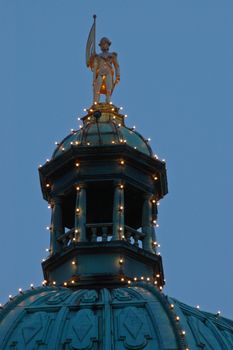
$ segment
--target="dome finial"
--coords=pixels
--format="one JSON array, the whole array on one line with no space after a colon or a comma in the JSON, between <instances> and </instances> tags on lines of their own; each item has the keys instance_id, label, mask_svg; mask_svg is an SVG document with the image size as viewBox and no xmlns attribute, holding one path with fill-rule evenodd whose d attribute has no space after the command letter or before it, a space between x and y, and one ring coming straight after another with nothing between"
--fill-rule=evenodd
<instances>
[{"instance_id":1,"label":"dome finial","mask_svg":"<svg viewBox=\"0 0 233 350\"><path fill-rule=\"evenodd\" d=\"M106 95L106 103L110 103L110 99L114 89L116 85L120 80L120 71L119 64L117 58L117 53L113 52L109 52L109 48L111 44L111 42L107 37L103 37L100 41L99 45L102 52L99 54L96 53L96 15L93 15L94 21L89 34L86 46L86 65L92 70L93 74L93 103L98 103L100 99L100 94Z\"/></svg>"}]
</instances>

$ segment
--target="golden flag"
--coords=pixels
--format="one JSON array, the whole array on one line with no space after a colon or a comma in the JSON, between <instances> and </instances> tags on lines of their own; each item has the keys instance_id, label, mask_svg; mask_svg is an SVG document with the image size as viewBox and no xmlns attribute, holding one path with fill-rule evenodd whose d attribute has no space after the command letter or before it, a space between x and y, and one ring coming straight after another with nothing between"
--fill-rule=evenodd
<instances>
[{"instance_id":1,"label":"golden flag","mask_svg":"<svg viewBox=\"0 0 233 350\"><path fill-rule=\"evenodd\" d=\"M86 46L86 63L87 67L91 67L92 65L91 59L95 54L95 41L96 23L96 17L94 14L93 19L94 17L94 22L90 30Z\"/></svg>"}]
</instances>

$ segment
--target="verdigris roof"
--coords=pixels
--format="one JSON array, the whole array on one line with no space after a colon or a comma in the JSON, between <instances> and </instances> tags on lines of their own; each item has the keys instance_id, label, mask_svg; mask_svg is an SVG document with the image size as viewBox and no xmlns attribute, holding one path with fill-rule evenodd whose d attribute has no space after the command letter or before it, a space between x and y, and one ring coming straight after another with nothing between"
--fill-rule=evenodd
<instances>
[{"instance_id":1,"label":"verdigris roof","mask_svg":"<svg viewBox=\"0 0 233 350\"><path fill-rule=\"evenodd\" d=\"M233 350L233 322L218 315L207 313L186 305L159 292L156 287L143 283L136 283L126 287L122 287L110 290L105 288L97 290L91 289L82 289L73 291L62 287L41 287L27 291L15 297L0 310L0 349L15 349L19 350L32 349L52 350L57 349L65 350L70 349L82 350L87 349L121 349L174 350L178 349L195 350L205 349L216 350Z\"/></svg>"},{"instance_id":2,"label":"verdigris roof","mask_svg":"<svg viewBox=\"0 0 233 350\"><path fill-rule=\"evenodd\" d=\"M147 155L152 156L152 150L147 140L133 128L129 128L125 126L124 119L125 115L119 114L119 108L110 104L99 103L88 110L88 114L83 118L83 124L79 130L74 130L58 144L56 149L53 154L53 158L55 158L68 150L72 147L92 146L105 145L110 145L112 146L125 143L135 149ZM101 114L97 114L101 109Z\"/></svg>"}]
</instances>

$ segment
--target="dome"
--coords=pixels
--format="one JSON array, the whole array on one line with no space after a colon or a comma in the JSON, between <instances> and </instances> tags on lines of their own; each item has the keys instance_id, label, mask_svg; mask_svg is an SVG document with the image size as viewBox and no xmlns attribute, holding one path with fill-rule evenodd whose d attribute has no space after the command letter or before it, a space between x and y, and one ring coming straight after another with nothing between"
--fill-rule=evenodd
<instances>
[{"instance_id":1,"label":"dome","mask_svg":"<svg viewBox=\"0 0 233 350\"><path fill-rule=\"evenodd\" d=\"M44 349L65 349L79 350L90 349L140 349L173 350L184 349L197 350L201 348L214 350L223 349L229 350L233 348L233 322L218 315L207 313L186 305L159 292L157 288L144 283L136 283L129 286L112 289L103 288L98 290L92 289L80 289L75 291L61 287L41 287L26 291L15 297L0 310L1 333L0 340L0 348L5 350L12 349L23 350Z\"/></svg>"},{"instance_id":2,"label":"dome","mask_svg":"<svg viewBox=\"0 0 233 350\"><path fill-rule=\"evenodd\" d=\"M98 105L94 105L88 110L88 114L82 118L83 122L83 126L78 131L72 130L70 134L60 142L53 154L54 159L72 147L112 145L126 144L144 154L152 156L152 151L147 140L142 137L139 133L135 131L135 128L129 128L125 126L124 119L125 115L119 114L119 108L113 105L99 103Z\"/></svg>"}]
</instances>

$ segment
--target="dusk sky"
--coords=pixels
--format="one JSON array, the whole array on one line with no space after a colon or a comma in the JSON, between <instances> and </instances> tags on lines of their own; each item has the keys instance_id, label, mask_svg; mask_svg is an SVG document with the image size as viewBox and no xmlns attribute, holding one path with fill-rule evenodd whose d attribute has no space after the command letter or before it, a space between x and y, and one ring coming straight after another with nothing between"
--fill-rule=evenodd
<instances>
[{"instance_id":1,"label":"dusk sky","mask_svg":"<svg viewBox=\"0 0 233 350\"><path fill-rule=\"evenodd\" d=\"M93 21L92 15L97 14L97 41L104 35L112 40L112 50L117 52L121 69L121 81L114 93L112 100L115 105L124 107L129 128L136 124L136 129L146 138L151 137L151 146L160 159L166 158L169 193L160 203L157 236L161 246L166 282L164 293L193 306L200 305L201 309L212 312L220 310L223 316L233 319L233 158L233 0L227 0L107 0L48 0L0 0L0 31L1 53L0 58L1 178L0 299L0 303L6 303L9 294L16 295L19 288L28 289L31 283L39 286L43 278L40 263L47 254L45 250L49 245L49 234L46 228L50 223L50 211L42 198L37 167L50 158L55 147L54 142L60 141L73 129L78 129L77 117L84 116L83 108L90 107L92 100L92 75L85 65L85 47L88 34Z\"/></svg>"}]
</instances>

